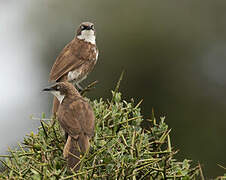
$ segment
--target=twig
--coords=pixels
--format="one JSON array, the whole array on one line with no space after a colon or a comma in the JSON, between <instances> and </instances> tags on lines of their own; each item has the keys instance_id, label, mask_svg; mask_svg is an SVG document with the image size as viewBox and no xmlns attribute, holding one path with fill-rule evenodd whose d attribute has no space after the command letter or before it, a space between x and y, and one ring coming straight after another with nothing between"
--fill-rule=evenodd
<instances>
[{"instance_id":1,"label":"twig","mask_svg":"<svg viewBox=\"0 0 226 180\"><path fill-rule=\"evenodd\" d=\"M44 126L42 120L40 120L41 125L44 131L45 136L47 139L48 135Z\"/></svg>"},{"instance_id":2,"label":"twig","mask_svg":"<svg viewBox=\"0 0 226 180\"><path fill-rule=\"evenodd\" d=\"M201 180L205 180L201 166L200 162L198 165L200 173Z\"/></svg>"},{"instance_id":3,"label":"twig","mask_svg":"<svg viewBox=\"0 0 226 180\"><path fill-rule=\"evenodd\" d=\"M112 104L112 103L115 98L117 92L118 92L120 85L121 82L123 78L124 74L125 71L123 70L120 76L114 91L114 94L111 100L110 104Z\"/></svg>"},{"instance_id":4,"label":"twig","mask_svg":"<svg viewBox=\"0 0 226 180\"><path fill-rule=\"evenodd\" d=\"M83 96L86 95L84 94L94 88L94 86L99 82L97 80L89 84L86 88L82 90L80 94Z\"/></svg>"}]
</instances>

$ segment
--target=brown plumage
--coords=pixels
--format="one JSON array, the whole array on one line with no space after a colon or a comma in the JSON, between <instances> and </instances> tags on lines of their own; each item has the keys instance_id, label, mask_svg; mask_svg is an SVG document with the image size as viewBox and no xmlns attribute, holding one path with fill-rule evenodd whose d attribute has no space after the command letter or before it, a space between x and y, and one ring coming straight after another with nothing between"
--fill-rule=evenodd
<instances>
[{"instance_id":1,"label":"brown plumage","mask_svg":"<svg viewBox=\"0 0 226 180\"><path fill-rule=\"evenodd\" d=\"M79 162L82 155L89 150L90 142L89 144L89 139L93 136L94 132L94 123L95 117L92 108L86 100L82 97L71 83L65 82L59 82L49 88L44 89L44 91L49 91L53 93L58 99L60 103L59 108L57 113L58 115L58 119L60 124L63 129L68 135L67 141L65 145L63 154L67 161L69 167L76 171L80 168Z\"/></svg>"},{"instance_id":2,"label":"brown plumage","mask_svg":"<svg viewBox=\"0 0 226 180\"><path fill-rule=\"evenodd\" d=\"M95 32L93 24L88 22L83 22L79 27L76 34L75 38L68 44L65 47L61 52L57 58L51 70L50 75L50 81L53 82L60 82L67 81L77 85L77 87L81 89L79 83L84 80L87 76L93 69L96 63L98 56L98 50L96 46L95 39ZM57 111L59 103L57 99L55 98L53 102L53 107L52 111L54 115Z\"/></svg>"}]
</instances>

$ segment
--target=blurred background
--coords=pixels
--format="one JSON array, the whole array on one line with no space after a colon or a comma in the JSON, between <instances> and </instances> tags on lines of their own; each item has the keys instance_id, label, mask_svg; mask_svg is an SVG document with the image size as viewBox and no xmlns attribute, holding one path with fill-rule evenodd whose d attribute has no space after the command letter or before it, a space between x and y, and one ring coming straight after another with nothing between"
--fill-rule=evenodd
<instances>
[{"instance_id":1,"label":"blurred background","mask_svg":"<svg viewBox=\"0 0 226 180\"><path fill-rule=\"evenodd\" d=\"M208 177L213 177L224 174L224 170L218 167L217 163L226 166L225 150L226 146L226 50L226 1L218 0L189 0L173 0L169 1L149 0L138 1L132 0L116 0L112 1L88 0L41 0L37 1L23 0L0 0L0 83L0 154L5 153L8 146L15 146L25 135L39 126L39 121L31 120L30 115L40 117L44 111L49 118L51 110L52 95L41 93L41 89L48 85L48 76L52 65L62 49L74 36L75 29L83 21L91 21L95 23L97 32L97 43L100 53L98 62L94 70L83 84L84 86L95 80L99 81L95 91L90 92L87 96L92 99L103 97L107 98L111 96L110 90L114 88L122 70L127 70L120 88L126 99L134 98L138 101L143 98L142 111L146 118L150 118L152 106L159 117L162 113L167 115L166 121L172 129L172 141L175 149L181 149L177 157L180 161L185 158L191 159L202 164L204 169L204 174Z\"/></svg>"}]
</instances>

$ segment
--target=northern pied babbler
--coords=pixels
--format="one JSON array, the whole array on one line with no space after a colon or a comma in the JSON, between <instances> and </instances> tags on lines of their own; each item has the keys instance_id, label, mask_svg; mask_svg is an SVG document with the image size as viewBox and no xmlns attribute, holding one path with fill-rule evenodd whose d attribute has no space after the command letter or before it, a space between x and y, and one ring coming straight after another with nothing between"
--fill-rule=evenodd
<instances>
[{"instance_id":1,"label":"northern pied babbler","mask_svg":"<svg viewBox=\"0 0 226 180\"><path fill-rule=\"evenodd\" d=\"M59 103L59 107L57 113L59 122L64 131L68 134L68 136L63 152L64 157L67 161L69 167L76 171L79 169L80 165L79 160L80 162L81 157L84 153L88 152L90 144L89 139L93 136L94 132L94 124L95 118L93 110L89 103L83 98L72 84L68 82L59 82L50 87L43 89L43 91L49 91L58 99Z\"/></svg>"},{"instance_id":2,"label":"northern pied babbler","mask_svg":"<svg viewBox=\"0 0 226 180\"><path fill-rule=\"evenodd\" d=\"M57 58L51 70L50 75L50 82L60 82L67 81L74 84L80 89L82 89L79 83L84 80L87 76L93 69L97 61L98 57L98 50L96 44L96 35L93 23L88 22L84 22L80 24L80 25L73 40L68 44L66 45ZM52 112L55 116L59 105L59 101L54 97L53 104Z\"/></svg>"}]
</instances>

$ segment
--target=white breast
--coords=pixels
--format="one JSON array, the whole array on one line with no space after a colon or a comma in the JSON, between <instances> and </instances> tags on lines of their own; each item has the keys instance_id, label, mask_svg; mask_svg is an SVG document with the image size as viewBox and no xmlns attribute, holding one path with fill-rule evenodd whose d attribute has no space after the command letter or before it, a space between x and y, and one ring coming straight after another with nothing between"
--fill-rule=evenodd
<instances>
[{"instance_id":1,"label":"white breast","mask_svg":"<svg viewBox=\"0 0 226 180\"><path fill-rule=\"evenodd\" d=\"M95 39L96 38L93 30L84 30L80 33L82 34L76 37L79 39L81 39L87 42L89 42L95 45L96 44Z\"/></svg>"},{"instance_id":2,"label":"white breast","mask_svg":"<svg viewBox=\"0 0 226 180\"><path fill-rule=\"evenodd\" d=\"M93 47L92 49L96 55L95 59L93 60L97 60L98 58L98 51L96 47Z\"/></svg>"},{"instance_id":3,"label":"white breast","mask_svg":"<svg viewBox=\"0 0 226 180\"><path fill-rule=\"evenodd\" d=\"M60 94L60 92L58 91L51 91L52 94L57 97L57 98L60 103L61 104L65 96Z\"/></svg>"},{"instance_id":4,"label":"white breast","mask_svg":"<svg viewBox=\"0 0 226 180\"><path fill-rule=\"evenodd\" d=\"M68 74L68 81L74 81L75 80L76 81L81 74L81 70L73 70L75 71L70 71Z\"/></svg>"},{"instance_id":5,"label":"white breast","mask_svg":"<svg viewBox=\"0 0 226 180\"><path fill-rule=\"evenodd\" d=\"M98 54L99 54L97 50L96 52L96 61L98 58Z\"/></svg>"}]
</instances>

